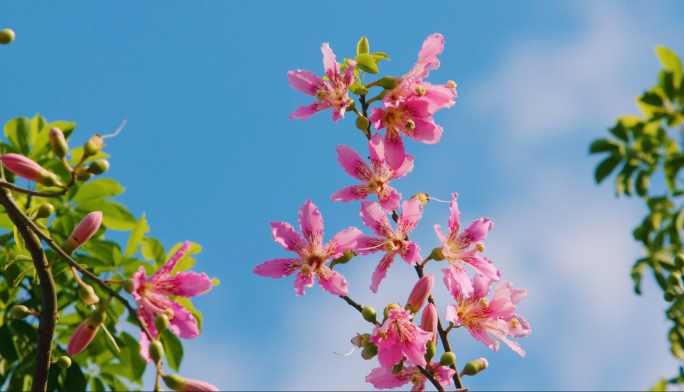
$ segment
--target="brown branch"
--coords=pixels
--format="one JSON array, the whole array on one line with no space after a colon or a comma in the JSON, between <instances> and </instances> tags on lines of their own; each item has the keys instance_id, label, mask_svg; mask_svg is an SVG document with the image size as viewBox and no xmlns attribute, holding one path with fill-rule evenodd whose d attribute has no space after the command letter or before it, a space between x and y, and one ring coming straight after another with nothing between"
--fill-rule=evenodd
<instances>
[{"instance_id":1,"label":"brown branch","mask_svg":"<svg viewBox=\"0 0 684 392\"><path fill-rule=\"evenodd\" d=\"M27 189L18 186L14 184L8 182L4 182L0 181L0 188L10 189L17 192L26 194L32 196L48 198L53 197L59 197L65 195L75 183L76 179L75 173L73 173L70 181L62 191L56 192L40 192Z\"/></svg>"},{"instance_id":2,"label":"brown branch","mask_svg":"<svg viewBox=\"0 0 684 392\"><path fill-rule=\"evenodd\" d=\"M433 376L433 375L429 373L426 369L421 366L418 365L416 366L425 377L428 378L438 391L440 391L444 392L443 388L439 383Z\"/></svg>"},{"instance_id":3,"label":"brown branch","mask_svg":"<svg viewBox=\"0 0 684 392\"><path fill-rule=\"evenodd\" d=\"M351 306L361 313L362 313L363 309L363 307L355 302L350 298L346 295L340 295L339 297L343 299ZM379 325L381 324L376 320L374 324Z\"/></svg>"},{"instance_id":4,"label":"brown branch","mask_svg":"<svg viewBox=\"0 0 684 392\"><path fill-rule=\"evenodd\" d=\"M359 99L362 105L363 115L364 117L368 118L368 109L369 105L365 100L365 95L361 95ZM371 125L370 121L365 132L364 130L364 133L368 140L371 140L371 134L370 127L371 129Z\"/></svg>"}]
</instances>

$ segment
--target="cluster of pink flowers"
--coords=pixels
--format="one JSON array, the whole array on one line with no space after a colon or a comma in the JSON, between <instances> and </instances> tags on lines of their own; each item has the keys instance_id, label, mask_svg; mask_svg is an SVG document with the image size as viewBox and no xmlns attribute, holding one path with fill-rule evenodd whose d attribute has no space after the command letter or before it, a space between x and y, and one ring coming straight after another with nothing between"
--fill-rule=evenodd
<instances>
[{"instance_id":1,"label":"cluster of pink flowers","mask_svg":"<svg viewBox=\"0 0 684 392\"><path fill-rule=\"evenodd\" d=\"M341 232L324 245L322 216L309 199L299 210L299 223L301 234L286 222L271 222L273 240L298 257L271 259L253 269L254 274L275 278L296 274L294 285L296 295L304 295L306 287L314 286L314 277L323 289L335 295L346 296L349 292L347 279L327 265L350 250L353 256L382 252L382 256L371 278L370 290L376 294L396 255L421 272L428 260L447 261L450 267L443 269L443 281L457 304L447 306L445 319L453 327L465 326L471 335L496 352L499 346L496 337L524 357L524 351L507 337L520 338L529 335L530 327L526 320L513 311L527 291L514 289L509 281L500 282L491 300L487 299L492 284L501 280L501 273L488 258L479 256L484 250L484 240L494 224L487 218L477 219L461 232L456 192L452 194L447 236L434 226L440 245L424 260L420 246L409 239L409 234L417 227L429 198L424 193L402 202L402 194L388 184L413 172L415 157L406 153L403 136L428 144L438 143L444 130L431 117L440 109L452 107L457 96L454 81L439 86L426 82L429 72L440 67L438 57L444 49L444 37L434 33L425 40L414 67L401 78L389 78L395 82L372 101L380 101L382 106L371 108L370 116L360 124L372 124L376 130L385 130L384 135L368 133L369 164L350 145L337 146L338 162L345 172L362 183L345 187L332 194L332 202L361 201L360 219L373 235L365 235L355 226ZM366 380L381 389L398 387L411 382L415 391L424 389L428 374L442 386L451 385L456 375L449 362L431 362L432 353L427 349L438 342L439 315L431 297L434 281L433 273L418 280L405 307L395 303L385 308L384 319L380 324L364 308L364 318L376 324L371 334L357 336L352 343L364 348L363 357L369 359L377 355L380 366L370 372ZM349 96L349 86L362 80L357 78L363 62L348 61L343 75L327 42L322 48L326 78L320 78L310 71L300 70L288 72L289 83L296 90L318 98L311 105L299 107L289 118L305 120L318 111L333 109L334 122L344 117L345 111L354 110L359 117L363 117ZM423 311L420 326L414 320L429 298L430 302ZM472 267L476 274L473 279L468 276L465 265ZM388 214L392 214L397 225L393 229ZM378 202L365 200L374 193ZM369 108L362 99L364 114ZM379 80L365 87L378 86Z\"/></svg>"}]
</instances>

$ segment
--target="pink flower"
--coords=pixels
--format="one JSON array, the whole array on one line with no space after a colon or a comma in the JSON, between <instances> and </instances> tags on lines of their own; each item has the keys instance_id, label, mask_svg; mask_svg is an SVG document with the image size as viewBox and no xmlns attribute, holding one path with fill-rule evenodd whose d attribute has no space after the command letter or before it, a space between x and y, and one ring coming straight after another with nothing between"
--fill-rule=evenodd
<instances>
[{"instance_id":1,"label":"pink flower","mask_svg":"<svg viewBox=\"0 0 684 392\"><path fill-rule=\"evenodd\" d=\"M428 300L429 296L430 296L434 286L434 275L431 273L423 277L417 282L409 296L406 308L411 310L414 313L418 313Z\"/></svg>"},{"instance_id":2,"label":"pink flower","mask_svg":"<svg viewBox=\"0 0 684 392\"><path fill-rule=\"evenodd\" d=\"M360 215L365 225L373 231L378 237L368 236L359 237L356 252L360 254L367 254L385 250L386 254L382 258L372 276L371 290L376 294L379 284L386 275L387 271L393 262L397 253L411 266L423 260L419 253L420 247L414 242L405 240L406 236L415 228L423 213L423 204L417 199L402 202L402 214L398 220L396 233L391 227L386 214L376 202L363 201Z\"/></svg>"},{"instance_id":3,"label":"pink flower","mask_svg":"<svg viewBox=\"0 0 684 392\"><path fill-rule=\"evenodd\" d=\"M9 153L2 156L2 162L9 171L22 178L48 186L62 185L57 178L54 173L49 172L43 168L37 163L25 156L13 153Z\"/></svg>"},{"instance_id":4,"label":"pink flower","mask_svg":"<svg viewBox=\"0 0 684 392\"><path fill-rule=\"evenodd\" d=\"M285 222L271 222L272 234L274 240L288 251L295 252L299 257L269 260L253 269L253 273L262 276L277 278L289 276L298 270L294 284L297 295L305 295L305 287L312 287L314 283L314 276L318 281L319 285L325 290L335 295L346 295L348 283L342 275L325 266L331 259L340 257L344 251L354 249L358 239L363 233L355 227L340 232L329 242L323 246L323 222L322 217L317 207L308 199L299 210L299 223L303 237L289 224Z\"/></svg>"},{"instance_id":5,"label":"pink flower","mask_svg":"<svg viewBox=\"0 0 684 392\"><path fill-rule=\"evenodd\" d=\"M427 379L416 366L405 366L403 370L397 374L392 374L391 370L385 368L381 366L371 370L365 380L373 385L376 389L393 389L404 385L410 382L413 384L412 391L424 391ZM439 362L432 362L432 374L436 381L443 386L450 386L453 382L452 378L456 371L444 366L439 366Z\"/></svg>"},{"instance_id":6,"label":"pink flower","mask_svg":"<svg viewBox=\"0 0 684 392\"><path fill-rule=\"evenodd\" d=\"M403 165L406 154L402 138L402 134L414 140L428 144L438 144L443 131L441 127L435 124L431 116L437 108L428 98L411 97L400 103L396 107L378 108L373 108L369 119L378 130L386 128L384 143L388 165L395 170Z\"/></svg>"},{"instance_id":7,"label":"pink flower","mask_svg":"<svg viewBox=\"0 0 684 392\"><path fill-rule=\"evenodd\" d=\"M97 231L101 225L103 213L99 211L95 211L88 214L76 227L69 238L62 243L61 247L66 253L71 254L93 236Z\"/></svg>"},{"instance_id":8,"label":"pink flower","mask_svg":"<svg viewBox=\"0 0 684 392\"><path fill-rule=\"evenodd\" d=\"M344 75L340 74L340 65L336 62L336 58L329 46L327 42L322 45L322 51L324 56L323 61L326 75L329 80L329 83L320 78L312 72L305 70L288 71L288 77L290 86L298 91L317 98L317 100L307 106L305 105L300 106L295 112L290 114L289 119L295 119L306 120L312 115L320 111L333 108L333 121L337 122L339 118L344 118L345 110L349 105L348 90L348 86L354 83L354 70L356 65L356 61L350 61L349 66L345 71Z\"/></svg>"},{"instance_id":9,"label":"pink flower","mask_svg":"<svg viewBox=\"0 0 684 392\"><path fill-rule=\"evenodd\" d=\"M163 377L165 383L167 387L175 391L204 391L209 392L214 391L218 391L220 390L213 385L203 381L185 378L178 375L172 374Z\"/></svg>"},{"instance_id":10,"label":"pink flower","mask_svg":"<svg viewBox=\"0 0 684 392\"><path fill-rule=\"evenodd\" d=\"M174 275L170 275L176 266L177 262L183 258L192 245L187 240L176 253L172 255L168 262L151 276L146 278L145 269L141 266L138 271L132 275L133 287L132 294L138 305L137 314L146 324L149 331L154 339L157 335L157 331L154 325L155 317L154 313L160 314L169 309L173 312L170 322L169 330L181 338L192 339L198 336L199 332L197 321L189 310L170 299L169 295L188 298L197 296L214 287L212 281L205 273L198 274L192 271L188 272L180 272ZM148 352L150 342L146 334L141 331L141 356L151 363Z\"/></svg>"},{"instance_id":11,"label":"pink flower","mask_svg":"<svg viewBox=\"0 0 684 392\"><path fill-rule=\"evenodd\" d=\"M492 281L478 273L472 281L473 290L472 294L466 294L457 288L451 292L459 306L448 305L445 319L457 326L463 325L468 329L472 336L494 351L498 351L499 343L490 334L504 342L524 358L526 353L520 347L518 343L508 340L506 336L519 338L527 336L531 333L529 323L519 315L513 313L517 305L527 294L526 289L513 289L510 281L503 281L499 283L491 300L486 298L490 293Z\"/></svg>"},{"instance_id":12,"label":"pink flower","mask_svg":"<svg viewBox=\"0 0 684 392\"><path fill-rule=\"evenodd\" d=\"M376 344L378 348L378 358L381 366L390 371L394 365L398 364L405 356L411 364L415 365L426 366L426 361L424 355L426 352L426 343L431 340L434 334L430 332L426 332L410 321L411 317L411 311L400 308L391 310L388 318L382 326L374 328L370 341Z\"/></svg>"},{"instance_id":13,"label":"pink flower","mask_svg":"<svg viewBox=\"0 0 684 392\"><path fill-rule=\"evenodd\" d=\"M388 167L385 163L384 145L382 136L376 133L368 143L371 163L370 168L351 147L344 145L336 147L338 154L338 163L348 174L365 183L361 185L356 185L343 188L332 195L332 201L342 201L346 203L352 200L359 200L366 199L369 194L377 194L378 200L383 209L389 213L399 208L399 200L401 200L401 194L397 193L395 188L388 186L391 179L401 178L413 170L413 156L407 155L401 166L396 171Z\"/></svg>"},{"instance_id":14,"label":"pink flower","mask_svg":"<svg viewBox=\"0 0 684 392\"><path fill-rule=\"evenodd\" d=\"M439 336L437 332L438 330L438 326L439 316L435 306L431 303L429 303L423 312L421 319L421 329L427 332L434 332L433 339L432 339L435 344L437 344Z\"/></svg>"},{"instance_id":15,"label":"pink flower","mask_svg":"<svg viewBox=\"0 0 684 392\"><path fill-rule=\"evenodd\" d=\"M80 324L70 338L67 347L67 354L70 356L76 355L83 351L92 341L96 335L101 325L106 318L106 310L99 309L95 309L84 322Z\"/></svg>"},{"instance_id":16,"label":"pink flower","mask_svg":"<svg viewBox=\"0 0 684 392\"><path fill-rule=\"evenodd\" d=\"M479 257L476 253L484 251L484 245L481 241L485 239L487 234L493 227L493 223L487 218L481 218L473 221L469 227L460 233L459 211L457 205L457 193L452 193L453 200L450 204L451 215L448 223L449 235L445 236L440 230L441 225L435 225L435 230L442 243L441 251L445 258L449 261L450 269L443 269L445 276L443 281L453 296L455 290L470 295L473 289L470 279L461 263L470 265L478 273L495 282L500 280L500 271L493 266L493 262L485 257Z\"/></svg>"}]
</instances>

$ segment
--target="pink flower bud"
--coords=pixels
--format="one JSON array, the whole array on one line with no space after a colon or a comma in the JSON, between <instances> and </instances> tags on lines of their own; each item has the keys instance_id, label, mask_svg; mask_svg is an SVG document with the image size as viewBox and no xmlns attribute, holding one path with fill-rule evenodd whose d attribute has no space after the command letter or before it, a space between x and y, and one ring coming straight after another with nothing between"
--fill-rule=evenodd
<instances>
[{"instance_id":1,"label":"pink flower bud","mask_svg":"<svg viewBox=\"0 0 684 392\"><path fill-rule=\"evenodd\" d=\"M99 327L93 327L89 325L85 320L76 330L70 339L67 348L67 355L72 356L78 354L84 350L91 342L94 338L96 334Z\"/></svg>"},{"instance_id":2,"label":"pink flower bud","mask_svg":"<svg viewBox=\"0 0 684 392\"><path fill-rule=\"evenodd\" d=\"M70 236L61 246L64 251L69 254L73 253L74 251L89 239L96 233L100 226L102 221L102 212L96 211L87 215L77 226Z\"/></svg>"},{"instance_id":3,"label":"pink flower bud","mask_svg":"<svg viewBox=\"0 0 684 392\"><path fill-rule=\"evenodd\" d=\"M46 186L50 186L61 185L54 174L49 172L42 168L39 164L28 158L22 155L11 153L2 156L2 162L9 171L22 178L42 184Z\"/></svg>"},{"instance_id":4,"label":"pink flower bud","mask_svg":"<svg viewBox=\"0 0 684 392\"><path fill-rule=\"evenodd\" d=\"M431 274L426 275L417 282L409 296L407 304L406 309L410 309L412 313L416 314L425 304L431 294L432 290L434 286L434 276L435 275Z\"/></svg>"},{"instance_id":5,"label":"pink flower bud","mask_svg":"<svg viewBox=\"0 0 684 392\"><path fill-rule=\"evenodd\" d=\"M219 389L212 385L206 382L198 380L184 378L178 375L172 374L163 377L164 381L168 388L177 391L219 391Z\"/></svg>"},{"instance_id":6,"label":"pink flower bud","mask_svg":"<svg viewBox=\"0 0 684 392\"><path fill-rule=\"evenodd\" d=\"M438 320L439 318L438 313L434 305L429 303L423 312L421 322L421 329L427 332L432 332L434 333L432 342L437 343L438 335L437 331L438 329Z\"/></svg>"}]
</instances>

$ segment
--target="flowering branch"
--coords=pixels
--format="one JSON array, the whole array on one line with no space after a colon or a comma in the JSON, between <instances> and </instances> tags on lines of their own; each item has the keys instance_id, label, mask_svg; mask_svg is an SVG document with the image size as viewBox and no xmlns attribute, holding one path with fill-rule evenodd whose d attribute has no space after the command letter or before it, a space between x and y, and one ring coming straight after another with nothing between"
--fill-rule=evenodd
<instances>
[{"instance_id":1,"label":"flowering branch","mask_svg":"<svg viewBox=\"0 0 684 392\"><path fill-rule=\"evenodd\" d=\"M424 368L418 365L416 366L420 371L435 387L438 391L444 392L443 388L439 383L433 376L433 375Z\"/></svg>"}]
</instances>

